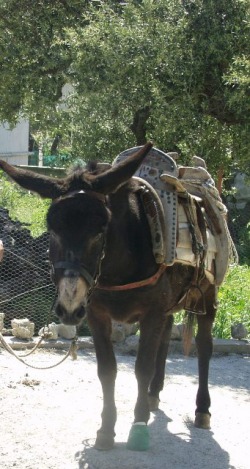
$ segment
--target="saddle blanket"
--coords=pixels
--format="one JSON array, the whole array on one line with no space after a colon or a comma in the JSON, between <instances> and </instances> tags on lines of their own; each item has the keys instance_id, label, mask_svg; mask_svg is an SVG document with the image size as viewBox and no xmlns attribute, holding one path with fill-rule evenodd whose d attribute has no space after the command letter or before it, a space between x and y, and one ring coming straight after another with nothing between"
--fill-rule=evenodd
<instances>
[{"instance_id":1,"label":"saddle blanket","mask_svg":"<svg viewBox=\"0 0 250 469\"><path fill-rule=\"evenodd\" d=\"M237 254L227 226L226 218L227 210L222 201L211 177L204 167L205 163L198 157L193 158L202 166L194 167L178 167L172 156L153 147L134 176L141 182L141 196L151 231L154 253L156 262L171 265L177 262L199 267L199 262L203 262L206 275L210 282L220 286L224 278L231 260L237 261ZM124 151L115 158L114 165L138 150L141 147L136 147Z\"/></svg>"}]
</instances>

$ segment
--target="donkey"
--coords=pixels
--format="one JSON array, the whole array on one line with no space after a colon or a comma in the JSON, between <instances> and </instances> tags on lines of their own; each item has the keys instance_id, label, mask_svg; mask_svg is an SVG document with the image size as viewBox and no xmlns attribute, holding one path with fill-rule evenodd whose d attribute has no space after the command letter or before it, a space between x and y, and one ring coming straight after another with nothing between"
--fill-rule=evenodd
<instances>
[{"instance_id":1,"label":"donkey","mask_svg":"<svg viewBox=\"0 0 250 469\"><path fill-rule=\"evenodd\" d=\"M148 423L150 411L158 409L160 392L164 386L165 366L173 321L173 313L184 308L184 301L194 277L194 267L181 264L167 266L157 264L152 252L152 241L148 223L138 192L139 182L133 175L142 163L152 146L150 142L125 160L105 170L99 170L97 164L74 172L66 177L57 179L12 166L0 159L0 167L17 183L24 188L35 192L42 197L53 199L47 214L47 224L50 235L49 253L53 280L57 288L58 296L55 308L56 314L64 324L79 325L86 315L92 333L95 347L99 376L103 393L103 408L101 416L101 426L97 433L95 448L102 450L109 450L114 446L115 426L117 415L114 394L117 367L111 339L112 320L129 323L138 322L140 326L140 339L135 365L135 373L138 384L138 393L134 411L134 420L128 439L127 448L134 450L146 450L149 444ZM206 314L197 316L198 323L196 341L198 360L199 382L196 400L195 425L201 428L210 428L210 398L208 388L209 361L212 353L212 325L216 314L217 288L204 277L200 285L202 296L199 301L205 302Z\"/></svg>"}]
</instances>

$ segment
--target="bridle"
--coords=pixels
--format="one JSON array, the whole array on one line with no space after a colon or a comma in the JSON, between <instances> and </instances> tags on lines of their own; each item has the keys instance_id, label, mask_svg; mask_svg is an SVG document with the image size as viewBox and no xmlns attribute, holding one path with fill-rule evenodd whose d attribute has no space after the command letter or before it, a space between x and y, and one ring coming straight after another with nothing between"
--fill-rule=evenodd
<instances>
[{"instance_id":1,"label":"bridle","mask_svg":"<svg viewBox=\"0 0 250 469\"><path fill-rule=\"evenodd\" d=\"M72 272L79 275L85 279L91 287L93 286L95 282L95 278L90 274L85 266L78 261L69 261L65 260L63 261L59 261L55 263L52 267L52 270L62 269L66 272L64 272L64 277L69 277L73 276L68 272Z\"/></svg>"},{"instance_id":2,"label":"bridle","mask_svg":"<svg viewBox=\"0 0 250 469\"><path fill-rule=\"evenodd\" d=\"M79 276L83 278L88 283L89 287L87 295L88 299L97 285L98 281L101 274L101 264L103 259L105 255L106 237L106 232L107 228L106 226L102 236L102 245L98 259L97 266L94 275L92 275L84 264L73 258L72 251L66 251L66 260L59 261L54 264L51 263L52 279L54 279L55 275L55 271L59 269L64 269L64 277L69 278L75 276Z\"/></svg>"}]
</instances>

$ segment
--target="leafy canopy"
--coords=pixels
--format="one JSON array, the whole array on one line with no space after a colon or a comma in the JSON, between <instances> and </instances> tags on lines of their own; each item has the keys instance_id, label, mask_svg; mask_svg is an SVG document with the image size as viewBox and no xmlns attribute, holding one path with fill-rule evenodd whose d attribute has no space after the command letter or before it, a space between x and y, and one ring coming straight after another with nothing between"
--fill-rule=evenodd
<instances>
[{"instance_id":1,"label":"leafy canopy","mask_svg":"<svg viewBox=\"0 0 250 469\"><path fill-rule=\"evenodd\" d=\"M231 164L249 161L250 151L249 138L250 120L250 54L249 25L250 7L249 0L157 0L149 0L118 2L110 1L58 0L53 1L41 0L36 2L8 0L0 0L0 90L2 98L0 104L0 118L14 123L20 112L29 117L32 129L49 138L59 134L62 142L70 147L72 155L109 159L123 149L153 139L156 146L169 151L177 150L184 161L194 154L204 157L213 173L221 166L228 170ZM72 84L72 91L62 105L62 89L65 84Z\"/></svg>"}]
</instances>

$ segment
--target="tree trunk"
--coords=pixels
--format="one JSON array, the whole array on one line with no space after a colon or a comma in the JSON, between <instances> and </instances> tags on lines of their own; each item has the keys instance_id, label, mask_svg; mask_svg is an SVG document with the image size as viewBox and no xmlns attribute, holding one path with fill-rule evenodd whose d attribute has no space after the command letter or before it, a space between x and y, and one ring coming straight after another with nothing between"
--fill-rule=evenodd
<instances>
[{"instance_id":1,"label":"tree trunk","mask_svg":"<svg viewBox=\"0 0 250 469\"><path fill-rule=\"evenodd\" d=\"M58 147L61 137L60 135L56 135L53 141L51 146L50 153L52 155L57 155L58 153Z\"/></svg>"},{"instance_id":2,"label":"tree trunk","mask_svg":"<svg viewBox=\"0 0 250 469\"><path fill-rule=\"evenodd\" d=\"M221 196L223 183L224 170L223 168L219 168L219 169L217 173L217 183L216 185L219 193Z\"/></svg>"},{"instance_id":3,"label":"tree trunk","mask_svg":"<svg viewBox=\"0 0 250 469\"><path fill-rule=\"evenodd\" d=\"M148 119L150 115L150 108L151 107L147 106L143 108L138 110L137 110L134 116L133 122L131 126L130 127L131 131L134 133L136 140L136 144L139 146L143 145L147 142L146 133L146 124Z\"/></svg>"}]
</instances>

